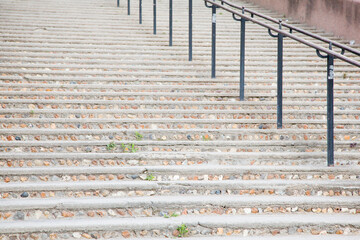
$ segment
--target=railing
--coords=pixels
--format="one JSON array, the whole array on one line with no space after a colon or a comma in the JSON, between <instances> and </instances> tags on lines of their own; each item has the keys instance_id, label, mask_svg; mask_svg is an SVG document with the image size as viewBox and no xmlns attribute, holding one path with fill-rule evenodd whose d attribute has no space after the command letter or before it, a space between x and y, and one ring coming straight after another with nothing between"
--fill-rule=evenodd
<instances>
[{"instance_id":1,"label":"railing","mask_svg":"<svg viewBox=\"0 0 360 240\"><path fill-rule=\"evenodd\" d=\"M193 23L192 18L193 13L192 10L193 5L192 2L194 0L188 0L189 16L189 20L188 18L189 24L188 28L189 30L189 35L188 44L189 48L188 53L188 60L192 62L192 27ZM173 38L173 0L169 0L169 46L172 46ZM153 0L153 34L157 35L156 34L157 20L156 18L157 14L156 8L157 4L157 0ZM142 24L142 0L138 0L139 2L139 24ZM132 0L127 0L127 10L129 16L130 14L130 1ZM117 7L120 7L120 0L117 0Z\"/></svg>"},{"instance_id":2,"label":"railing","mask_svg":"<svg viewBox=\"0 0 360 240\"><path fill-rule=\"evenodd\" d=\"M244 101L245 77L245 34L246 30L245 26L247 21L251 22L268 29L268 34L272 37L277 38L277 101L277 128L282 129L282 114L283 72L283 41L286 36L292 39L316 50L316 54L321 58L327 58L327 166L334 166L334 74L334 59L339 59L355 66L360 67L360 62L344 56L345 51L355 54L360 57L360 51L354 49L342 44L322 37L304 30L295 26L285 23L280 19L278 20L251 10L242 6L238 6L226 0L204 0L205 6L212 9L212 36L211 59L211 77L216 78L216 9L220 8L232 14L234 20L241 22L240 29L240 101ZM192 0L189 0L189 61L192 61ZM169 0L169 46L172 46L173 10L173 0ZM329 44L328 49L294 35L294 31ZM156 0L153 0L153 33L156 34ZM267 24L258 20L254 19L255 16L268 21L278 24L278 28ZM139 0L139 23L142 24L142 0ZM341 49L341 54L332 50L333 46ZM128 15L130 15L130 0L128 0ZM283 30L283 27L288 28L289 32ZM119 8L120 2L117 0L117 5ZM244 14L249 12L250 16Z\"/></svg>"}]
</instances>

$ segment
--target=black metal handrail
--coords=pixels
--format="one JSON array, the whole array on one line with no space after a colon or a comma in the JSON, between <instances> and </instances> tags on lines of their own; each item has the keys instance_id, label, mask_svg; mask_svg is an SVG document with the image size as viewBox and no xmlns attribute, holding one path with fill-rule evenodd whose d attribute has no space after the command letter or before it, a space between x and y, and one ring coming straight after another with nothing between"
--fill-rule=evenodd
<instances>
[{"instance_id":1,"label":"black metal handrail","mask_svg":"<svg viewBox=\"0 0 360 240\"><path fill-rule=\"evenodd\" d=\"M305 45L315 49L318 56L327 59L327 166L334 166L334 83L334 59L337 58L360 68L360 63L343 55L346 50L355 54L359 55L357 50L351 48L341 44L329 40L288 24L285 25L290 29L289 33L281 29L284 25L281 20L276 21L272 18L247 9L251 16L249 17L244 14L246 9L224 0L220 0L221 4L216 2L213 0L204 0L205 6L212 9L212 77L215 78L215 65L216 27L216 9L220 8L232 14L234 19L241 22L241 26L240 71L240 100L244 100L244 77L245 67L244 63L245 41L245 22L250 21L267 29L270 36L277 38L278 42L277 81L277 127L282 129L282 97L283 89L283 41L284 37L288 37ZM329 43L329 50L323 47L292 34L293 30L295 30L313 38ZM254 15L279 24L279 28L274 27L258 20L254 19ZM340 54L332 50L333 45L341 47L342 50ZM241 13L223 5L226 4L241 11ZM273 34L272 31L277 33L277 35ZM321 54L322 51L325 55Z\"/></svg>"},{"instance_id":2,"label":"black metal handrail","mask_svg":"<svg viewBox=\"0 0 360 240\"><path fill-rule=\"evenodd\" d=\"M283 23L281 19L277 20L268 16L253 11L242 6L238 6L226 0L204 0L205 6L212 9L212 20L211 77L216 78L216 9L220 8L232 14L234 20L241 21L240 40L240 100L244 101L245 71L245 24L247 20L268 29L269 36L277 38L278 45L277 70L277 127L282 129L282 110L283 76L283 39L287 37L315 49L318 56L327 59L327 162L328 166L334 166L334 75L334 59L339 59L355 66L360 67L360 62L344 56L345 51L350 52L360 57L360 51L339 43L309 32L295 26L285 23ZM192 61L192 0L189 0L189 61ZM330 44L328 49L307 40L301 38L293 34L293 30L312 38ZM172 36L173 0L169 0L169 45L172 46ZM156 34L156 0L153 0L153 33ZM278 28L254 19L254 15L261 18L278 24ZM142 23L142 0L139 0L139 23ZM341 54L332 50L333 45L341 49ZM128 0L128 13L130 16L130 0ZM289 32L283 30L282 27L287 27ZM250 13L250 17L245 15L245 12ZM119 0L117 0L117 6L119 7ZM241 13L237 11L235 10L241 10Z\"/></svg>"},{"instance_id":3,"label":"black metal handrail","mask_svg":"<svg viewBox=\"0 0 360 240\"><path fill-rule=\"evenodd\" d=\"M282 34L282 35L290 38L322 52L349 63L358 67L360 67L360 62L357 61L344 56L343 55L329 49L327 49L323 47L301 38L297 36L280 29L281 28L278 29L272 26L259 21L234 10L217 3L211 0L203 0L207 3L209 3L217 7L217 8L221 8L235 15L245 19L245 20L250 21L278 33ZM282 21L279 24L283 25ZM333 44L335 42L329 42Z\"/></svg>"},{"instance_id":4,"label":"black metal handrail","mask_svg":"<svg viewBox=\"0 0 360 240\"><path fill-rule=\"evenodd\" d=\"M188 55L189 55L188 60L192 62L192 24L193 26L192 20L192 16L193 14L192 9L193 5L192 0L188 0L189 12L189 35L188 44L189 48ZM169 0L169 46L172 46L173 42L173 0ZM156 21L157 15L156 7L157 5L157 1L153 0L153 34L156 35L157 31L156 32L157 23L157 19ZM142 24L142 0L139 0L139 24ZM130 14L130 1L132 0L128 0L127 3L127 12L129 16ZM117 0L117 7L120 7L120 0Z\"/></svg>"},{"instance_id":5,"label":"black metal handrail","mask_svg":"<svg viewBox=\"0 0 360 240\"><path fill-rule=\"evenodd\" d=\"M336 42L313 33L304 30L300 28L290 24L283 22L282 21L282 26L285 27L289 28L291 34L294 30L305 35L309 36L313 38L329 44L330 42L334 46L339 47L344 52L345 50L354 54L360 56L360 51L357 50L340 43ZM239 10L242 10L251 14L251 17L256 16L257 16L277 24L282 20L280 19L276 19L262 14L244 7L245 6L238 6L228 1L224 0L218 0L221 2L231 7L235 8Z\"/></svg>"}]
</instances>

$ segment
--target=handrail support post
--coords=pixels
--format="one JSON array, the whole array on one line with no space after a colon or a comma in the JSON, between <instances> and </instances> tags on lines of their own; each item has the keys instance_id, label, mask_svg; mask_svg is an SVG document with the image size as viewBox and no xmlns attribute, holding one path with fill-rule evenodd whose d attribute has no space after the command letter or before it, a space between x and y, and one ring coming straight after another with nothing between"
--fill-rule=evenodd
<instances>
[{"instance_id":1,"label":"handrail support post","mask_svg":"<svg viewBox=\"0 0 360 240\"><path fill-rule=\"evenodd\" d=\"M128 5L127 3L128 7L127 5L128 9L128 15L130 15L130 0L128 0Z\"/></svg>"},{"instance_id":2,"label":"handrail support post","mask_svg":"<svg viewBox=\"0 0 360 240\"><path fill-rule=\"evenodd\" d=\"M139 24L142 24L142 0L139 0Z\"/></svg>"},{"instance_id":3,"label":"handrail support post","mask_svg":"<svg viewBox=\"0 0 360 240\"><path fill-rule=\"evenodd\" d=\"M216 78L216 8L218 8L214 5L212 5L212 53L211 74L211 78Z\"/></svg>"},{"instance_id":4,"label":"handrail support post","mask_svg":"<svg viewBox=\"0 0 360 240\"><path fill-rule=\"evenodd\" d=\"M189 0L189 61L192 61L192 6L193 8L192 0Z\"/></svg>"},{"instance_id":5,"label":"handrail support post","mask_svg":"<svg viewBox=\"0 0 360 240\"><path fill-rule=\"evenodd\" d=\"M240 38L241 43L240 48L240 97L240 101L244 101L244 97L245 93L244 94L245 82L245 26L246 20L243 18L241 18L241 30L240 34L241 34Z\"/></svg>"},{"instance_id":6,"label":"handrail support post","mask_svg":"<svg viewBox=\"0 0 360 240\"><path fill-rule=\"evenodd\" d=\"M156 35L156 0L153 0L153 34Z\"/></svg>"},{"instance_id":7,"label":"handrail support post","mask_svg":"<svg viewBox=\"0 0 360 240\"><path fill-rule=\"evenodd\" d=\"M172 46L172 40L173 24L173 0L169 0L169 46Z\"/></svg>"},{"instance_id":8,"label":"handrail support post","mask_svg":"<svg viewBox=\"0 0 360 240\"><path fill-rule=\"evenodd\" d=\"M332 55L328 55L327 58L327 165L330 166L334 166L334 58ZM330 44L330 48L331 50L331 46Z\"/></svg>"},{"instance_id":9,"label":"handrail support post","mask_svg":"<svg viewBox=\"0 0 360 240\"><path fill-rule=\"evenodd\" d=\"M283 35L279 33L277 39L278 37L278 49L277 68L277 127L278 129L282 129L282 125L283 111L282 113L283 103Z\"/></svg>"},{"instance_id":10,"label":"handrail support post","mask_svg":"<svg viewBox=\"0 0 360 240\"><path fill-rule=\"evenodd\" d=\"M277 127L278 129L282 129L283 107L283 43L284 35L279 32L276 36L272 33L270 28L269 27L268 32L271 37L276 37L277 39L277 51L278 49L277 58ZM279 28L281 31L282 27L282 20L279 20Z\"/></svg>"},{"instance_id":11,"label":"handrail support post","mask_svg":"<svg viewBox=\"0 0 360 240\"><path fill-rule=\"evenodd\" d=\"M327 80L326 78L327 84L327 165L330 166L334 166L334 61L335 57L332 54L322 55L318 49L316 51L317 55L321 58L326 58L327 60ZM332 50L332 44L330 41L329 46L329 50Z\"/></svg>"}]
</instances>

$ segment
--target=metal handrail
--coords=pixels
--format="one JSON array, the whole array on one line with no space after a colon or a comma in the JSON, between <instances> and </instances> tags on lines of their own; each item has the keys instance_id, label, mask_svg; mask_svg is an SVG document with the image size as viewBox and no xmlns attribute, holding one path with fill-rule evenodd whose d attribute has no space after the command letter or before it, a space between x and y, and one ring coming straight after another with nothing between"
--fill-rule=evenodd
<instances>
[{"instance_id":1,"label":"metal handrail","mask_svg":"<svg viewBox=\"0 0 360 240\"><path fill-rule=\"evenodd\" d=\"M327 39L288 24L283 24L281 20L276 20L272 18L250 10L243 7L240 7L225 0L219 0L220 3L215 2L215 0L204 0L205 6L212 9L212 77L215 78L216 46L216 9L219 8L223 9L232 14L234 20L241 21L241 38L240 55L240 100L244 100L244 96L245 52L245 22L250 21L268 29L269 36L277 38L278 45L277 46L278 51L277 64L277 127L282 129L282 104L283 82L283 38L288 37L305 45L315 49L318 56L327 59L327 166L334 166L334 59L337 58L343 61L351 64L360 68L360 62L349 58L343 55L346 50L355 54L359 55L360 52L356 50L336 42L331 41ZM313 38L329 43L329 50L323 47L292 34L293 29ZM278 24L278 28L272 26L255 19L254 18L254 14L264 19L274 22ZM340 54L332 50L333 45L342 48L341 54ZM290 28L289 32L282 30L283 26ZM251 15L251 17L244 15L246 9ZM242 11L241 13L232 9L235 8ZM233 8L230 8L223 5L225 4ZM273 34L274 31L278 34Z\"/></svg>"},{"instance_id":2,"label":"metal handrail","mask_svg":"<svg viewBox=\"0 0 360 240\"><path fill-rule=\"evenodd\" d=\"M328 39L321 36L304 30L300 28L290 24L282 22L282 26L290 29L290 33L294 32L292 31L294 30L298 32L316 39L326 43L332 43L332 45L338 47L342 49L342 51L346 51L345 50L354 54L360 56L360 51L357 50L345 45ZM248 9L243 6L238 6L232 3L225 0L221 0L219 1L229 6L237 9L242 10L251 14L251 16L257 16L277 24L283 20L280 19L276 19L262 14L252 10Z\"/></svg>"},{"instance_id":3,"label":"metal handrail","mask_svg":"<svg viewBox=\"0 0 360 240\"><path fill-rule=\"evenodd\" d=\"M358 67L360 67L360 62L357 61L344 56L343 55L336 52L313 43L309 41L303 39L285 31L274 27L247 16L232 9L224 6L215 2L211 0L203 0L206 2L216 6L216 7L221 8L248 21L250 21L266 28L290 38L306 45L320 51L339 59L349 63Z\"/></svg>"},{"instance_id":4,"label":"metal handrail","mask_svg":"<svg viewBox=\"0 0 360 240\"><path fill-rule=\"evenodd\" d=\"M360 67L360 62L344 56L345 51L350 52L356 55L360 56L360 51L339 43L309 32L289 24L283 23L281 19L278 20L243 7L238 6L226 0L218 0L218 3L213 0L204 0L205 6L212 9L212 28L211 71L211 77L215 79L216 57L216 9L221 8L232 14L234 20L241 21L240 39L241 43L240 50L240 101L244 101L245 75L245 25L246 21L250 21L256 24L268 29L268 32L271 37L277 38L277 47L278 51L277 62L277 127L282 129L282 104L283 82L283 39L287 37L315 49L318 56L327 59L327 162L328 166L334 166L334 59L339 59L355 66ZM192 0L189 0L189 61L192 61ZM328 43L329 45L328 49L292 34L293 30L318 40ZM172 46L172 22L173 0L169 0L169 45ZM153 0L153 33L156 34L156 0ZM255 19L254 16L257 16L261 18L278 24L278 28L272 26ZM139 0L139 23L142 24L142 0ZM341 53L337 53L331 49L334 46L341 48ZM130 0L128 0L128 13L130 16ZM283 30L282 27L289 27L289 32ZM251 13L251 17L245 15L245 12ZM121 1L117 0L117 6L119 7ZM233 9L241 10L241 13ZM224 6L225 4L231 8Z\"/></svg>"}]
</instances>

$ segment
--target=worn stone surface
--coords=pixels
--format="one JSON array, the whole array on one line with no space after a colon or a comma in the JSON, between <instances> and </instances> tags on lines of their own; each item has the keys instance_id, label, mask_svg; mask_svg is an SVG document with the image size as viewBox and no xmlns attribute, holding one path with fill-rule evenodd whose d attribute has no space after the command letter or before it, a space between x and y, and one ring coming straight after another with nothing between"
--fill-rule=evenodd
<instances>
[{"instance_id":1,"label":"worn stone surface","mask_svg":"<svg viewBox=\"0 0 360 240\"><path fill-rule=\"evenodd\" d=\"M358 69L337 60L335 70L335 168L326 168L326 71L323 60L317 57L312 49L286 38L284 44L284 90L283 129L277 129L276 120L276 40L269 37L265 29L247 22L246 47L245 101L239 101L239 23L221 9L217 9L217 78L210 78L211 38L210 10L205 7L203 1L194 1L193 61L188 62L187 25L182 20L188 17L187 2L174 0L174 41L172 47L168 46L168 1L158 1L158 34L152 35L152 5L143 0L143 25L138 24L138 5L132 3L131 16L127 16L126 1L122 1L119 9L114 1L91 1L15 0L0 2L0 27L0 120L0 239L165 239L182 236L192 239L232 237L297 238L330 237L336 239L359 236L360 153L359 142L360 89ZM283 17L248 3L233 0L238 4L276 18ZM335 40L339 39L307 26L299 25L307 30Z\"/></svg>"}]
</instances>

